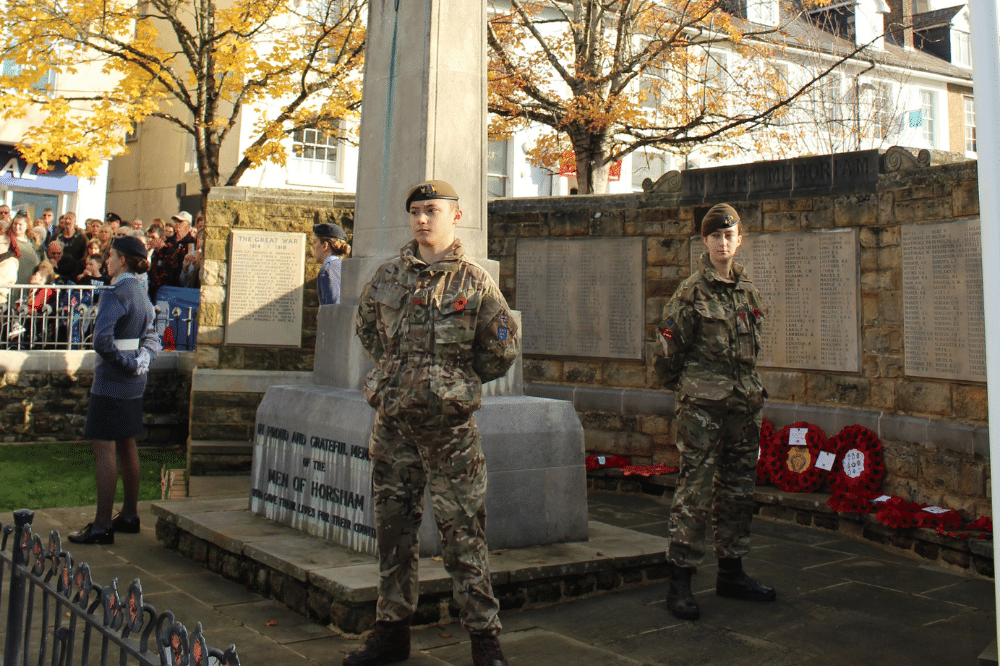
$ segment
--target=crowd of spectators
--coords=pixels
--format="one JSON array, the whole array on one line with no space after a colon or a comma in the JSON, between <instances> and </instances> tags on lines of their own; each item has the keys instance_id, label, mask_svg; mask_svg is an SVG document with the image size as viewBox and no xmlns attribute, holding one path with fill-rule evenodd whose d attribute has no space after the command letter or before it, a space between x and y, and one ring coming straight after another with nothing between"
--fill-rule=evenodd
<instances>
[{"instance_id":1,"label":"crowd of spectators","mask_svg":"<svg viewBox=\"0 0 1000 666\"><path fill-rule=\"evenodd\" d=\"M146 281L151 302L157 303L157 292L164 286L198 288L204 237L204 220L200 214L194 220L189 212L179 212L165 222L157 217L147 226L139 219L124 222L116 213L108 213L104 219L90 218L80 224L74 212L67 212L56 219L52 209L46 209L32 222L24 211L12 212L9 206L0 205L0 346L11 347L11 341L18 339L17 348L28 348L43 344L82 340L86 333L81 327L74 328L75 313L95 306L100 293L87 290L55 290L52 285L104 286L110 284L106 263L113 237L125 235L135 236L146 246L152 270L139 277ZM51 319L51 323L37 325L40 319Z\"/></svg>"}]
</instances>

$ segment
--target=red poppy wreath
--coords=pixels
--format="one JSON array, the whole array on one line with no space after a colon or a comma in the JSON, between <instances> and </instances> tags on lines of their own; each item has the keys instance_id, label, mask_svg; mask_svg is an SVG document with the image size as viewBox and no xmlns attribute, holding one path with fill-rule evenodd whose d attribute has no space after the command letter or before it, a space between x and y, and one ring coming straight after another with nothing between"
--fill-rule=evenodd
<instances>
[{"instance_id":1,"label":"red poppy wreath","mask_svg":"<svg viewBox=\"0 0 1000 666\"><path fill-rule=\"evenodd\" d=\"M759 485L765 485L771 483L774 471L778 464L776 454L776 448L777 436L773 425L768 419L763 419L760 435L759 452L759 457L756 472L756 483Z\"/></svg>"},{"instance_id":2,"label":"red poppy wreath","mask_svg":"<svg viewBox=\"0 0 1000 666\"><path fill-rule=\"evenodd\" d=\"M830 476L831 497L842 498L853 496L869 500L878 494L885 471L881 442L875 433L861 425L846 426L833 440L833 449L838 456Z\"/></svg>"},{"instance_id":3,"label":"red poppy wreath","mask_svg":"<svg viewBox=\"0 0 1000 666\"><path fill-rule=\"evenodd\" d=\"M806 493L813 492L820 484L826 473L816 467L816 463L821 451L828 447L828 441L822 430L817 426L803 422L784 427L778 434L775 448L778 464L772 472L772 480L781 491Z\"/></svg>"}]
</instances>

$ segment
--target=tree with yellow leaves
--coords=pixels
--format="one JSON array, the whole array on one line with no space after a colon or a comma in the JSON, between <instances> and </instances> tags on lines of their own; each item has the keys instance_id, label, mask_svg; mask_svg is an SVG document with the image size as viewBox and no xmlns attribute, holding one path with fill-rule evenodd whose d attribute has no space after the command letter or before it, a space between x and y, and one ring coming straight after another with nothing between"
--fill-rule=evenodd
<instances>
[{"instance_id":1,"label":"tree with yellow leaves","mask_svg":"<svg viewBox=\"0 0 1000 666\"><path fill-rule=\"evenodd\" d=\"M91 177L104 159L125 151L125 136L147 117L163 119L193 137L203 205L212 186L237 183L247 169L264 162L286 163L285 137L304 127L336 132L345 124L337 122L357 115L360 106L367 0L89 0L20 0L6 3L7 40L0 47L0 59L8 63L0 77L0 119L39 118L26 132L17 148L30 163L67 162L69 173ZM220 174L220 151L244 111L264 101L280 110L256 121L250 141L231 174ZM62 75L99 71L86 90L52 89L52 71Z\"/></svg>"},{"instance_id":2,"label":"tree with yellow leaves","mask_svg":"<svg viewBox=\"0 0 1000 666\"><path fill-rule=\"evenodd\" d=\"M650 145L683 155L700 146L712 145L720 156L739 149L748 149L765 136L778 145L791 139L779 121L789 106L820 80L868 45L859 46L793 87L773 63L790 41L784 27L810 7L826 5L828 0L798 2L798 12L768 24L746 21L746 7L755 1L706 0L496 0L510 5L497 8L488 27L491 137L502 140L532 122L549 129L528 151L533 164L552 169L567 155L574 155L579 193L606 192L610 167L627 154Z\"/></svg>"}]
</instances>

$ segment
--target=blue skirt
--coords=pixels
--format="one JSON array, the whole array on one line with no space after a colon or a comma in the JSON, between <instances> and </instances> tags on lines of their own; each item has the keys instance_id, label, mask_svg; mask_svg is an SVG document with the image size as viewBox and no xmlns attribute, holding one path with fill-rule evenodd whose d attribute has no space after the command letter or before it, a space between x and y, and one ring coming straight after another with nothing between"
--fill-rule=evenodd
<instances>
[{"instance_id":1,"label":"blue skirt","mask_svg":"<svg viewBox=\"0 0 1000 666\"><path fill-rule=\"evenodd\" d=\"M130 438L142 432L143 428L143 414L142 397L127 399L120 399L104 395L96 395L92 393L90 400L84 435L86 439L106 441L113 441Z\"/></svg>"}]
</instances>

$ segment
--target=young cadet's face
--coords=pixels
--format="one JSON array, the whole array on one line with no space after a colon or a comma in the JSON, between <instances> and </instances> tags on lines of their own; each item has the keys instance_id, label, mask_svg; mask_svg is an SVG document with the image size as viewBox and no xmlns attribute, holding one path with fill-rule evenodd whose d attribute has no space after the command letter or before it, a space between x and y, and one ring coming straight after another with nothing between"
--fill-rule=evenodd
<instances>
[{"instance_id":1,"label":"young cadet's face","mask_svg":"<svg viewBox=\"0 0 1000 666\"><path fill-rule=\"evenodd\" d=\"M708 249L710 257L713 261L726 263L732 261L736 253L742 242L742 236L739 231L739 225L726 229L719 229L702 239Z\"/></svg>"},{"instance_id":2,"label":"young cadet's face","mask_svg":"<svg viewBox=\"0 0 1000 666\"><path fill-rule=\"evenodd\" d=\"M411 230L418 244L440 250L449 246L454 242L456 224L462 216L462 212L458 207L457 202L443 199L432 199L423 201L415 201L410 204L409 215Z\"/></svg>"}]
</instances>

